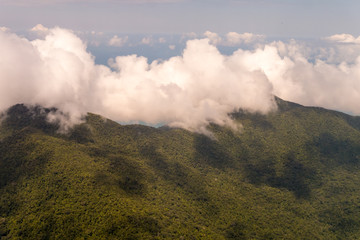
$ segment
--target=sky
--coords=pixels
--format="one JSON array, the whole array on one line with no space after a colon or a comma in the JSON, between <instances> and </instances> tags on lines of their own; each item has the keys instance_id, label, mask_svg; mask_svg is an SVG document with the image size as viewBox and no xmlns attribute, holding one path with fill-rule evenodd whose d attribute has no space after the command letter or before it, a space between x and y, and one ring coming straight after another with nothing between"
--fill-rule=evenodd
<instances>
[{"instance_id":1,"label":"sky","mask_svg":"<svg viewBox=\"0 0 360 240\"><path fill-rule=\"evenodd\" d=\"M303 38L324 37L339 33L346 33L354 35L360 35L360 29L358 25L360 18L358 11L360 7L360 1L354 0L86 0L0 0L0 24L17 31L26 30L40 23L49 27L58 26L79 31L97 31L113 33L140 34L154 34L158 33L177 34L192 32L199 34L209 30L221 34L229 32L248 32L267 35L273 37L290 37Z\"/></svg>"},{"instance_id":2,"label":"sky","mask_svg":"<svg viewBox=\"0 0 360 240\"><path fill-rule=\"evenodd\" d=\"M0 0L0 113L15 104L21 103L59 109L58 113L50 113L47 120L59 122L63 131L82 121L87 112L92 112L122 123L144 123L154 125L165 124L211 135L206 128L210 122L240 130L239 125L228 114L239 109L254 113L266 114L277 109L274 96L308 106L317 106L360 116L360 29L357 25L360 21L360 1L348 0L207 0L53 0Z\"/></svg>"}]
</instances>

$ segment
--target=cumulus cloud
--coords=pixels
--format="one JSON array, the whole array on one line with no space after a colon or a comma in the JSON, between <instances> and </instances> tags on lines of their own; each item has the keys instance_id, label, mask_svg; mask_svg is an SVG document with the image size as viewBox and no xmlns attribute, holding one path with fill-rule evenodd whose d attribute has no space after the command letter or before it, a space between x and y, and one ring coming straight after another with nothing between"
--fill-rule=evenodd
<instances>
[{"instance_id":1,"label":"cumulus cloud","mask_svg":"<svg viewBox=\"0 0 360 240\"><path fill-rule=\"evenodd\" d=\"M153 42L153 41L152 37L144 37L143 39L142 37L141 44L147 45L151 45Z\"/></svg>"},{"instance_id":2,"label":"cumulus cloud","mask_svg":"<svg viewBox=\"0 0 360 240\"><path fill-rule=\"evenodd\" d=\"M118 121L127 122L141 121L151 123L165 122L172 126L182 127L193 131L206 132L206 126L210 122L233 125L228 113L241 108L249 111L266 113L276 108L273 97L271 84L263 73L258 70L250 71L237 63L236 56L224 56L206 39L188 41L182 56L173 57L165 61L148 63L146 58L134 55L117 57L109 63L110 67L95 64L93 56L87 52L85 43L71 31L59 28L50 29L45 38L30 41L12 33L0 32L0 50L7 58L0 58L0 110L4 110L17 103L38 104L47 107L56 107L69 117L65 119L58 116L52 116L48 118L60 120L65 128L79 122L82 116L87 112L98 113Z\"/></svg>"},{"instance_id":3,"label":"cumulus cloud","mask_svg":"<svg viewBox=\"0 0 360 240\"><path fill-rule=\"evenodd\" d=\"M349 43L360 44L360 36L356 38L353 35L349 34L336 34L326 38L327 40L342 43Z\"/></svg>"},{"instance_id":4,"label":"cumulus cloud","mask_svg":"<svg viewBox=\"0 0 360 240\"><path fill-rule=\"evenodd\" d=\"M160 37L158 40L159 43L166 43L166 39L164 37Z\"/></svg>"},{"instance_id":5,"label":"cumulus cloud","mask_svg":"<svg viewBox=\"0 0 360 240\"><path fill-rule=\"evenodd\" d=\"M41 24L37 24L37 25L30 29L30 31L37 32L48 32L46 31L50 30Z\"/></svg>"},{"instance_id":6,"label":"cumulus cloud","mask_svg":"<svg viewBox=\"0 0 360 240\"><path fill-rule=\"evenodd\" d=\"M120 47L124 46L127 42L128 40L128 36L123 37L119 37L116 35L114 36L109 40L108 44L111 46Z\"/></svg>"},{"instance_id":7,"label":"cumulus cloud","mask_svg":"<svg viewBox=\"0 0 360 240\"><path fill-rule=\"evenodd\" d=\"M90 31L91 35L97 36L101 36L105 34L103 32L91 31L91 33Z\"/></svg>"},{"instance_id":8,"label":"cumulus cloud","mask_svg":"<svg viewBox=\"0 0 360 240\"><path fill-rule=\"evenodd\" d=\"M41 24L37 24L37 25L30 29L30 33L34 34L37 37L45 37L48 33L49 29Z\"/></svg>"},{"instance_id":9,"label":"cumulus cloud","mask_svg":"<svg viewBox=\"0 0 360 240\"><path fill-rule=\"evenodd\" d=\"M316 59L309 61L306 56L308 50L294 40L287 44L280 42L275 42L264 46L253 51L247 51L239 50L233 54L238 57L237 61L250 70L262 70L273 86L273 93L281 98L300 103L305 105L318 106L342 111L355 114L360 114L360 109L358 104L360 100L360 58L359 54L354 62L342 62L338 64L330 63L322 59ZM330 51L335 49L330 48Z\"/></svg>"},{"instance_id":10,"label":"cumulus cloud","mask_svg":"<svg viewBox=\"0 0 360 240\"><path fill-rule=\"evenodd\" d=\"M246 33L240 34L236 32L228 32L226 36L226 45L234 46L237 45L244 43L246 44L264 39L264 36L251 33Z\"/></svg>"},{"instance_id":11,"label":"cumulus cloud","mask_svg":"<svg viewBox=\"0 0 360 240\"><path fill-rule=\"evenodd\" d=\"M83 113L80 106L85 104L90 100L85 97L92 83L90 82L91 74L94 74L93 67L93 57L86 52L86 48L82 41L71 32L63 29L56 28L50 30L45 39L39 39L32 41L27 40L12 33L0 32L0 51L5 57L0 58L0 92L1 98L0 109L4 110L10 106L17 103L34 104L39 104L45 107L57 107L69 115L68 123L71 125L79 121Z\"/></svg>"},{"instance_id":12,"label":"cumulus cloud","mask_svg":"<svg viewBox=\"0 0 360 240\"><path fill-rule=\"evenodd\" d=\"M197 34L194 32L190 32L186 33L183 33L180 39L180 42L186 41L190 39L194 39L197 38Z\"/></svg>"},{"instance_id":13,"label":"cumulus cloud","mask_svg":"<svg viewBox=\"0 0 360 240\"><path fill-rule=\"evenodd\" d=\"M145 57L133 55L116 57L109 62L109 66L95 64L94 58L87 50L86 44L71 31L59 28L48 29L45 37L31 41L8 31L0 31L0 51L4 57L0 57L0 112L17 103L59 108L65 115L51 115L48 119L61 121L64 129L78 122L86 112L94 112L121 122L129 122L166 123L171 126L182 127L189 130L207 133L206 127L209 122L236 127L228 115L232 111L242 109L252 112L266 113L276 109L274 94L284 99L307 105L314 105L359 114L360 90L360 54L350 62L342 61L338 63L331 62L326 58L316 58L310 61L311 50L293 40L287 43L279 41L263 45L253 50L239 49L229 56L221 54L209 38L189 40L181 56L176 56L166 60L149 63ZM343 51L339 49L330 48L322 50L325 56L327 51ZM209 33L208 36L217 36Z\"/></svg>"},{"instance_id":14,"label":"cumulus cloud","mask_svg":"<svg viewBox=\"0 0 360 240\"><path fill-rule=\"evenodd\" d=\"M209 39L211 44L216 45L220 44L222 42L222 38L216 33L210 31L206 31L204 34L204 36L205 36Z\"/></svg>"},{"instance_id":15,"label":"cumulus cloud","mask_svg":"<svg viewBox=\"0 0 360 240\"><path fill-rule=\"evenodd\" d=\"M248 44L254 42L258 42L264 39L265 37L264 35L260 35L251 33L244 33L240 34L236 32L231 32L227 33L224 39L219 35L216 33L210 31L206 31L203 35L209 39L211 44L215 45L234 46L240 45L243 44Z\"/></svg>"},{"instance_id":16,"label":"cumulus cloud","mask_svg":"<svg viewBox=\"0 0 360 240\"><path fill-rule=\"evenodd\" d=\"M6 27L0 27L0 31L7 32L5 31L10 31L10 29Z\"/></svg>"}]
</instances>

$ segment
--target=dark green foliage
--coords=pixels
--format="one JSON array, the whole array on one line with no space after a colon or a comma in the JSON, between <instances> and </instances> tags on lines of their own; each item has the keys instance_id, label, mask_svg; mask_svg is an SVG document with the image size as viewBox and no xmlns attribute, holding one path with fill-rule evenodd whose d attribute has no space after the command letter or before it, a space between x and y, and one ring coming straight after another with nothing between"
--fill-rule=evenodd
<instances>
[{"instance_id":1,"label":"dark green foliage","mask_svg":"<svg viewBox=\"0 0 360 240\"><path fill-rule=\"evenodd\" d=\"M36 146L26 135L32 132L25 129L22 131L20 131L12 135L5 138L1 141L0 148L1 155L0 156L0 188L6 185L11 182L16 182L18 178L26 175L30 175L35 172L39 172L43 167L46 162L50 158L51 154L51 149L47 149L43 151L40 150L35 157L31 157L31 153L36 151Z\"/></svg>"},{"instance_id":2,"label":"dark green foliage","mask_svg":"<svg viewBox=\"0 0 360 240\"><path fill-rule=\"evenodd\" d=\"M39 106L29 107L22 104L17 104L8 109L5 114L5 119L2 123L3 127L9 127L15 130L20 130L25 127L29 127L29 126L40 129L47 133L53 133L60 127L55 123L51 123L46 120L47 115L51 112L55 112L58 111L54 108L50 109L43 108Z\"/></svg>"},{"instance_id":3,"label":"dark green foliage","mask_svg":"<svg viewBox=\"0 0 360 240\"><path fill-rule=\"evenodd\" d=\"M70 130L70 134L69 138L76 141L76 142L84 144L85 143L94 142L90 128L85 124L81 124L74 127L74 128Z\"/></svg>"},{"instance_id":4,"label":"dark green foliage","mask_svg":"<svg viewBox=\"0 0 360 240\"><path fill-rule=\"evenodd\" d=\"M322 155L327 158L335 158L338 164L357 164L360 159L360 143L355 142L347 138L343 139L339 139L331 134L329 133L322 133L320 136L316 137L313 143L319 150Z\"/></svg>"},{"instance_id":5,"label":"dark green foliage","mask_svg":"<svg viewBox=\"0 0 360 240\"><path fill-rule=\"evenodd\" d=\"M7 110L7 116L0 127L0 239L327 239L360 239L360 233L360 122L359 118L320 108L309 108L277 99L278 111L265 115L241 111L231 114L235 122L244 127L238 131L212 124L208 128L213 134L212 138L184 130L164 127L158 129L139 125L124 126L90 113L83 123L74 127L66 134L58 134L59 124L47 122L47 113L55 113L57 109L47 109L17 105Z\"/></svg>"},{"instance_id":6,"label":"dark green foliage","mask_svg":"<svg viewBox=\"0 0 360 240\"><path fill-rule=\"evenodd\" d=\"M194 141L195 155L194 157L195 161L217 168L231 167L231 158L228 154L225 148L219 144L219 142L204 135L201 135L197 134Z\"/></svg>"},{"instance_id":7,"label":"dark green foliage","mask_svg":"<svg viewBox=\"0 0 360 240\"><path fill-rule=\"evenodd\" d=\"M307 180L314 180L314 176L316 172L310 168L305 167L301 162L297 160L293 153L289 153L283 161L284 165L283 173L278 177L273 180L273 184L269 184L276 187L283 187L293 192L297 198L310 198L310 188Z\"/></svg>"},{"instance_id":8,"label":"dark green foliage","mask_svg":"<svg viewBox=\"0 0 360 240\"><path fill-rule=\"evenodd\" d=\"M234 222L234 223L230 225L228 229L226 231L225 235L226 239L230 239L243 240L248 239L245 232L246 226L243 224L239 222Z\"/></svg>"}]
</instances>

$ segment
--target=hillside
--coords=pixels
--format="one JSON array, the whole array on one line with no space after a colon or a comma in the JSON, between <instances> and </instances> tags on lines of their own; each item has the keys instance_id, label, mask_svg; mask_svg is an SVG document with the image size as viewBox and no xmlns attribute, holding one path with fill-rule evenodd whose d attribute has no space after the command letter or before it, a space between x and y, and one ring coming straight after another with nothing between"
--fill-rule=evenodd
<instances>
[{"instance_id":1,"label":"hillside","mask_svg":"<svg viewBox=\"0 0 360 240\"><path fill-rule=\"evenodd\" d=\"M46 113L57 109L28 108L23 105L17 105L10 108L0 126L0 239L328 239L360 239L360 118L320 108L307 107L277 99L279 111L266 115L250 114L242 111L232 114L233 118L244 127L238 132L215 125L208 126L214 135L214 139L184 130L165 127L155 128L139 125L122 125L94 114L88 114L85 123L77 126L67 135L57 133L57 126L46 122Z\"/></svg>"}]
</instances>

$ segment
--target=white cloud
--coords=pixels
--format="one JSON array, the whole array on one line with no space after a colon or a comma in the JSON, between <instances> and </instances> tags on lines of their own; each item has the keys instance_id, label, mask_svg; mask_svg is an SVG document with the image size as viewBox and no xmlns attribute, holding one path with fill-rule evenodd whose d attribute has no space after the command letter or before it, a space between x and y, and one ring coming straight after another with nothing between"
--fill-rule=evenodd
<instances>
[{"instance_id":1,"label":"white cloud","mask_svg":"<svg viewBox=\"0 0 360 240\"><path fill-rule=\"evenodd\" d=\"M48 32L46 31L50 30L41 24L37 24L37 25L30 29L30 31L37 32Z\"/></svg>"},{"instance_id":2,"label":"white cloud","mask_svg":"<svg viewBox=\"0 0 360 240\"><path fill-rule=\"evenodd\" d=\"M53 106L58 107L66 113L71 113L68 123L70 124L78 122L83 112L80 109L88 100L84 97L89 89L88 85L91 78L93 62L93 58L90 54L86 53L86 47L80 39L76 37L69 31L57 28L49 30L49 33L44 40L38 39L34 41L30 41L13 34L4 32L0 32L0 51L8 57L0 59L0 92L1 98L0 109L2 110L16 103L37 104L37 103L47 107Z\"/></svg>"},{"instance_id":3,"label":"white cloud","mask_svg":"<svg viewBox=\"0 0 360 240\"><path fill-rule=\"evenodd\" d=\"M144 37L143 39L142 37L141 44L147 45L151 45L153 43L153 39L150 37Z\"/></svg>"},{"instance_id":4,"label":"white cloud","mask_svg":"<svg viewBox=\"0 0 360 240\"><path fill-rule=\"evenodd\" d=\"M235 32L230 32L226 34L225 39L224 39L216 33L208 31L207 30L204 34L210 41L211 44L216 45L235 46L243 44L249 44L255 42L257 43L263 40L264 40L265 36L263 35L259 35L251 33L244 33L240 34Z\"/></svg>"},{"instance_id":5,"label":"white cloud","mask_svg":"<svg viewBox=\"0 0 360 240\"><path fill-rule=\"evenodd\" d=\"M204 34L204 36L205 36L209 39L211 44L216 45L220 44L222 42L222 38L216 33L208 31L207 30Z\"/></svg>"},{"instance_id":6,"label":"white cloud","mask_svg":"<svg viewBox=\"0 0 360 240\"><path fill-rule=\"evenodd\" d=\"M108 44L111 46L120 47L124 46L127 42L128 40L128 36L123 37L119 37L116 35L114 36L109 40Z\"/></svg>"},{"instance_id":7,"label":"white cloud","mask_svg":"<svg viewBox=\"0 0 360 240\"><path fill-rule=\"evenodd\" d=\"M182 34L182 38L188 38L193 39L197 37L197 34L194 32L187 32L189 33L184 33Z\"/></svg>"},{"instance_id":8,"label":"white cloud","mask_svg":"<svg viewBox=\"0 0 360 240\"><path fill-rule=\"evenodd\" d=\"M101 36L105 34L103 32L91 31L91 35L97 36Z\"/></svg>"},{"instance_id":9,"label":"white cloud","mask_svg":"<svg viewBox=\"0 0 360 240\"><path fill-rule=\"evenodd\" d=\"M48 34L49 30L49 29L41 24L37 24L37 25L30 29L30 32L34 34L35 36L40 37L44 37Z\"/></svg>"},{"instance_id":10,"label":"white cloud","mask_svg":"<svg viewBox=\"0 0 360 240\"><path fill-rule=\"evenodd\" d=\"M206 132L206 126L210 122L235 126L227 114L239 108L266 113L275 108L271 85L264 74L259 71L250 71L240 65L231 57L224 56L206 39L188 41L182 56L174 57L162 62L148 63L146 58L133 55L116 57L111 63L111 70L108 66L94 64L94 57L86 51L86 45L70 31L58 28L50 29L46 38L30 41L10 33L0 32L0 51L9 57L0 59L0 110L4 110L15 103L39 104L45 107L56 107L69 115L71 119L64 119L57 116L51 116L61 120L65 128L70 125L79 121L81 116L87 112L95 112L122 122L139 121L154 123L165 122L172 126L182 127L193 131Z\"/></svg>"},{"instance_id":11,"label":"white cloud","mask_svg":"<svg viewBox=\"0 0 360 240\"><path fill-rule=\"evenodd\" d=\"M172 126L182 127L191 130L206 133L206 126L210 122L235 126L227 114L240 108L248 111L266 113L275 109L273 94L285 99L303 104L320 106L360 114L360 55L352 62L330 63L323 59L317 58L312 61L308 60L308 49L295 41L285 43L280 41L264 45L252 51L239 49L230 56L222 55L209 39L201 39L189 40L181 56L177 56L161 62L155 61L151 63L144 57L134 55L117 57L109 63L111 67L95 64L93 56L87 52L85 43L71 31L58 28L49 29L44 38L31 41L10 32L0 31L0 51L7 58L0 58L0 111L18 103L39 104L45 107L56 107L68 115L68 119L50 116L62 120L64 128L80 121L81 116L87 112L95 112L120 122L141 121L151 123L165 122Z\"/></svg>"},{"instance_id":12,"label":"white cloud","mask_svg":"<svg viewBox=\"0 0 360 240\"><path fill-rule=\"evenodd\" d=\"M169 49L173 50L177 47L175 45L169 45Z\"/></svg>"},{"instance_id":13,"label":"white cloud","mask_svg":"<svg viewBox=\"0 0 360 240\"><path fill-rule=\"evenodd\" d=\"M349 34L336 34L326 38L327 40L342 43L349 43L360 44L360 36L356 38L353 36Z\"/></svg>"},{"instance_id":14,"label":"white cloud","mask_svg":"<svg viewBox=\"0 0 360 240\"><path fill-rule=\"evenodd\" d=\"M253 52L240 50L234 53L239 63L250 70L262 70L272 84L274 94L284 99L306 105L317 106L348 112L355 114L360 114L360 109L358 104L360 100L360 56L352 63L342 62L338 64L330 63L318 58L313 61L309 61L306 56L307 50L303 46L298 44L294 40L287 44L282 42L276 42L257 49ZM330 48L330 51L334 49Z\"/></svg>"},{"instance_id":15,"label":"white cloud","mask_svg":"<svg viewBox=\"0 0 360 240\"><path fill-rule=\"evenodd\" d=\"M158 40L159 43L166 43L166 39L162 37L161 36Z\"/></svg>"},{"instance_id":16,"label":"white cloud","mask_svg":"<svg viewBox=\"0 0 360 240\"><path fill-rule=\"evenodd\" d=\"M0 27L0 31L7 32L5 31L10 31L10 29L6 27Z\"/></svg>"},{"instance_id":17,"label":"white cloud","mask_svg":"<svg viewBox=\"0 0 360 240\"><path fill-rule=\"evenodd\" d=\"M197 34L194 32L190 32L186 33L183 33L181 37L179 43L180 41L180 43L188 40L197 38Z\"/></svg>"},{"instance_id":18,"label":"white cloud","mask_svg":"<svg viewBox=\"0 0 360 240\"><path fill-rule=\"evenodd\" d=\"M262 35L258 35L251 33L245 33L241 34L234 32L229 32L226 36L226 43L224 44L228 45L233 46L245 43L246 44L264 39L264 36Z\"/></svg>"}]
</instances>

